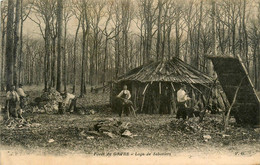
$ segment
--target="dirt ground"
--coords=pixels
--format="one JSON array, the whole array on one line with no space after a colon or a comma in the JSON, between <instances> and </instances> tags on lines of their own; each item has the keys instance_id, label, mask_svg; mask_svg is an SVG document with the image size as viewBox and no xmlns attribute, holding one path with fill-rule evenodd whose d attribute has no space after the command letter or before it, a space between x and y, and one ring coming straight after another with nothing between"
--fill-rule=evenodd
<instances>
[{"instance_id":1,"label":"dirt ground","mask_svg":"<svg viewBox=\"0 0 260 165\"><path fill-rule=\"evenodd\" d=\"M77 154L91 156L111 152L143 153L143 151L156 152L163 154L169 154L173 157L187 152L189 156L213 154L247 158L257 156L260 152L260 130L249 127L239 127L234 123L231 122L231 126L228 132L224 134L219 127L217 132L210 130L198 132L189 132L176 129L178 126L173 127L175 119L175 115L148 115L140 114L135 118L131 116L119 118L117 114L111 112L109 108L102 107L100 110L98 105L107 104L109 94L97 93L99 94L89 94L84 98L79 100L81 108L91 108L96 109L97 113L90 115L67 114L63 115L38 113L25 113L24 116L32 125L29 127L13 128L7 128L4 124L0 124L1 152L6 152L10 155L22 155L27 154L63 156ZM82 135L81 132L93 127L98 121L111 118L130 123L129 129L134 136L133 138L121 137L113 138L103 137L103 136L91 138ZM26 87L24 91L29 91L31 99L40 95L39 87ZM221 115L209 115L206 120L210 123L215 122L212 120L221 120ZM221 126L212 124L216 128ZM202 128L208 124L205 122ZM205 136L211 136L205 140ZM5 95L1 92L1 96ZM4 101L1 99L2 105Z\"/></svg>"}]
</instances>

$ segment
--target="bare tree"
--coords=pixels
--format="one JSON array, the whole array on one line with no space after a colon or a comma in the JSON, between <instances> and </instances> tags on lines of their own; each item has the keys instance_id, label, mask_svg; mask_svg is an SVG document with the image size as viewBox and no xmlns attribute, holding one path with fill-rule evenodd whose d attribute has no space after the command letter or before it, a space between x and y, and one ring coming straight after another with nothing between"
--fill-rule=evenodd
<instances>
[{"instance_id":1,"label":"bare tree","mask_svg":"<svg viewBox=\"0 0 260 165\"><path fill-rule=\"evenodd\" d=\"M36 23L39 28L41 34L45 42L45 48L44 67L44 90L46 91L51 85L50 80L51 64L50 53L51 47L50 43L51 35L51 25L53 17L51 16L55 15L56 5L56 0L44 0L40 1L34 1L32 9L34 11L35 15L35 19L34 19L29 16L30 20L31 20L35 23ZM42 22L44 22L44 26L43 28Z\"/></svg>"},{"instance_id":2,"label":"bare tree","mask_svg":"<svg viewBox=\"0 0 260 165\"><path fill-rule=\"evenodd\" d=\"M144 59L143 62L146 63L150 61L151 59L152 41L153 35L156 33L153 33L153 28L155 24L156 19L155 15L156 11L155 7L153 6L154 4L154 0L141 0L140 3L141 3L140 7L142 8L142 11L141 11L144 17L144 22L145 26L144 33L144 56L143 54Z\"/></svg>"},{"instance_id":3,"label":"bare tree","mask_svg":"<svg viewBox=\"0 0 260 165\"><path fill-rule=\"evenodd\" d=\"M7 24L7 30L8 28L6 35L6 79L7 91L8 91L13 83L13 67L14 63L13 58L13 23L14 15L13 17L14 9L14 0L8 0L8 7Z\"/></svg>"},{"instance_id":4,"label":"bare tree","mask_svg":"<svg viewBox=\"0 0 260 165\"><path fill-rule=\"evenodd\" d=\"M30 5L34 2L27 1L26 3L23 3L23 0L19 0L21 1L20 4L21 2L20 8L21 6L20 13L21 11L20 18L20 27L19 48L18 50L19 60L18 82L20 83L22 82L23 66L23 50L22 52L23 48L23 33L24 23L28 17L31 11L32 5Z\"/></svg>"},{"instance_id":5,"label":"bare tree","mask_svg":"<svg viewBox=\"0 0 260 165\"><path fill-rule=\"evenodd\" d=\"M94 65L94 67L92 66L90 66L90 70L93 70L91 69L95 68L95 75L94 77L93 72L94 71L90 71L90 82L92 86L93 84L93 79L96 85L98 83L98 79L99 61L99 57L98 52L100 48L99 46L101 42L101 31L99 27L101 19L105 16L104 10L105 8L105 1L101 0L95 1L96 0L92 1L91 2L91 11L89 15L90 25L91 28L93 33L93 50L91 53L91 59L95 60L94 61L90 61L92 65Z\"/></svg>"},{"instance_id":6,"label":"bare tree","mask_svg":"<svg viewBox=\"0 0 260 165\"><path fill-rule=\"evenodd\" d=\"M67 48L67 31L68 23L70 19L72 16L71 9L70 11L70 6L69 6L71 2L67 1L66 0L65 4L63 16L64 18L64 35L63 50L64 50L63 53L63 79L64 91L67 91L67 83L69 74L67 73L67 69L69 65L68 66L67 59L68 58L67 55L68 55Z\"/></svg>"},{"instance_id":7,"label":"bare tree","mask_svg":"<svg viewBox=\"0 0 260 165\"><path fill-rule=\"evenodd\" d=\"M107 7L107 15L108 15L105 22L105 26L102 32L105 37L105 42L104 55L105 53L104 57L103 74L103 85L105 85L106 79L107 81L106 77L108 65L108 47L109 41L118 36L120 31L117 31L117 34L114 34L115 30L115 28L110 28L109 25L111 26L112 19L113 15L113 8L114 2L108 2Z\"/></svg>"},{"instance_id":8,"label":"bare tree","mask_svg":"<svg viewBox=\"0 0 260 165\"><path fill-rule=\"evenodd\" d=\"M129 45L128 41L129 29L130 28L133 17L133 8L132 4L130 0L122 0L121 3L121 8L122 12L121 18L122 16L122 29L123 47L123 58L124 56L123 62L124 72L122 73L126 73L128 71L129 63L128 61L129 57Z\"/></svg>"},{"instance_id":9,"label":"bare tree","mask_svg":"<svg viewBox=\"0 0 260 165\"><path fill-rule=\"evenodd\" d=\"M56 90L60 92L61 92L61 71L62 53L62 48L63 30L63 0L58 0L57 7L57 37L58 37L57 44L57 81Z\"/></svg>"},{"instance_id":10,"label":"bare tree","mask_svg":"<svg viewBox=\"0 0 260 165\"><path fill-rule=\"evenodd\" d=\"M76 18L78 21L77 29L76 29L74 42L73 57L74 55L73 70L73 93L77 92L76 91L76 83L77 73L76 69L77 57L77 50L78 34L79 32L82 19L82 13L79 13L79 9L78 11L79 7L76 5L78 4L76 4L73 9L73 14Z\"/></svg>"},{"instance_id":11,"label":"bare tree","mask_svg":"<svg viewBox=\"0 0 260 165\"><path fill-rule=\"evenodd\" d=\"M1 29L0 33L1 37L1 51L0 49L1 53L1 73L0 71L1 77L1 91L4 91L6 83L5 85L5 82L6 77L5 70L6 72L5 61L5 48L6 50L5 46L6 40L5 41L6 35L6 28L7 30L6 26L7 10L7 5L2 1L0 2L1 8L1 13L0 11L1 17L1 22L0 27Z\"/></svg>"},{"instance_id":12,"label":"bare tree","mask_svg":"<svg viewBox=\"0 0 260 165\"><path fill-rule=\"evenodd\" d=\"M14 71L13 76L13 81L14 81L13 83L17 86L18 81L17 78L18 80L17 67L17 52L19 40L19 31L20 17L21 14L20 11L21 6L20 8L21 3L20 3L21 1L20 0L16 0L15 15L14 32L14 39L13 56L13 60L14 66L13 73Z\"/></svg>"}]
</instances>

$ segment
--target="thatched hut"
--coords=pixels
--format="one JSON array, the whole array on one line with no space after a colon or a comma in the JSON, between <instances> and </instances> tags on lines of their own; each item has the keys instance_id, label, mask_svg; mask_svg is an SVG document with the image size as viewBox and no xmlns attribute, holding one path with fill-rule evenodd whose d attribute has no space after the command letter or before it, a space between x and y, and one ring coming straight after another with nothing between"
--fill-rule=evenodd
<instances>
[{"instance_id":1,"label":"thatched hut","mask_svg":"<svg viewBox=\"0 0 260 165\"><path fill-rule=\"evenodd\" d=\"M197 99L194 99L189 103L194 105L199 99L205 106L205 97L202 96L207 94L205 93L209 93L209 87L213 82L212 78L203 73L179 59L178 58L174 58L167 61L151 62L131 70L127 73L119 77L115 82L111 84L111 103L113 108L113 102L116 95L122 90L122 86L126 84L132 95L131 99L134 105L138 110L139 113L156 114L160 113L163 114L173 114L176 110L176 94L178 89L180 88L181 84L186 84L189 92L189 96Z\"/></svg>"}]
</instances>

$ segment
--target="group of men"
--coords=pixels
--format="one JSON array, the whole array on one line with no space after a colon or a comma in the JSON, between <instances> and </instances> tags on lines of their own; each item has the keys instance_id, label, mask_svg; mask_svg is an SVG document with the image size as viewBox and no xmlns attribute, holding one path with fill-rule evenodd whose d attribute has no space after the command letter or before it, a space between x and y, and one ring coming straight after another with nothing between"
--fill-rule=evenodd
<instances>
[{"instance_id":1,"label":"group of men","mask_svg":"<svg viewBox=\"0 0 260 165\"><path fill-rule=\"evenodd\" d=\"M177 105L178 109L176 117L178 118L183 117L181 118L186 119L187 115L187 111L192 111L190 107L189 109L187 106L187 101L191 99L187 94L186 90L186 86L183 84L182 84L180 89L177 92ZM117 96L118 98L122 98L123 100L122 106L122 110L120 114L119 113L120 117L125 109L127 109L126 110L127 115L130 109L131 110L135 111L133 107L133 104L130 99L131 98L131 94L129 90L127 89L127 85L125 85L124 84L123 89Z\"/></svg>"},{"instance_id":2,"label":"group of men","mask_svg":"<svg viewBox=\"0 0 260 165\"><path fill-rule=\"evenodd\" d=\"M10 114L12 117L19 118L23 118L22 115L23 109L25 105L25 99L27 95L25 93L23 89L23 85L19 84L18 88L16 89L15 85L12 85L7 93L7 98L6 102L7 114L8 119L10 118ZM177 105L178 109L177 114L177 118L182 117L182 116L188 108L186 102L191 99L187 94L186 91L186 86L182 85L180 89L177 92ZM127 115L128 115L129 111L132 110L135 116L135 110L134 110L132 101L130 100L131 96L131 92L127 89L127 85L123 85L123 90L116 96L121 99L122 103L122 110L120 114L120 117L124 111L124 109ZM67 92L66 92L61 93L61 94L63 98L62 106L70 112L76 111L76 105L77 97L74 95ZM19 102L19 104L20 108L18 110L17 106Z\"/></svg>"},{"instance_id":3,"label":"group of men","mask_svg":"<svg viewBox=\"0 0 260 165\"><path fill-rule=\"evenodd\" d=\"M15 85L11 85L10 88L6 94L6 104L7 118L8 120L11 116L12 117L16 119L23 119L22 113L25 106L26 98L29 95L26 95L23 89L23 85L21 84L20 83L18 87L17 90ZM67 111L72 112L76 111L76 105L77 97L74 95L67 92L62 92L61 95L63 99L61 103L62 107ZM18 106L19 104L19 108Z\"/></svg>"},{"instance_id":4,"label":"group of men","mask_svg":"<svg viewBox=\"0 0 260 165\"><path fill-rule=\"evenodd\" d=\"M17 119L19 118L23 118L22 115L23 109L25 105L25 99L27 95L25 93L22 87L24 86L21 84L20 83L17 89L16 89L15 85L12 85L7 93L6 105L7 115L8 120L10 117L10 115L15 118ZM17 106L19 102L19 104L20 108L18 110Z\"/></svg>"}]
</instances>

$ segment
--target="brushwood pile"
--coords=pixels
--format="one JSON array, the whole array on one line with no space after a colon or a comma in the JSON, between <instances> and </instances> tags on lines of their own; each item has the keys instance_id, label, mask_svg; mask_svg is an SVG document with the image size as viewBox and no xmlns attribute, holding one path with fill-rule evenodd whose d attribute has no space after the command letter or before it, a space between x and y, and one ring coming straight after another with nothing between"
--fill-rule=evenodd
<instances>
[{"instance_id":1,"label":"brushwood pile","mask_svg":"<svg viewBox=\"0 0 260 165\"><path fill-rule=\"evenodd\" d=\"M34 103L35 103L33 107L32 108L32 112L51 113L57 113L59 109L59 102L62 102L62 97L60 93L54 89L53 88L48 91L44 92L43 93L40 97L35 98Z\"/></svg>"}]
</instances>

